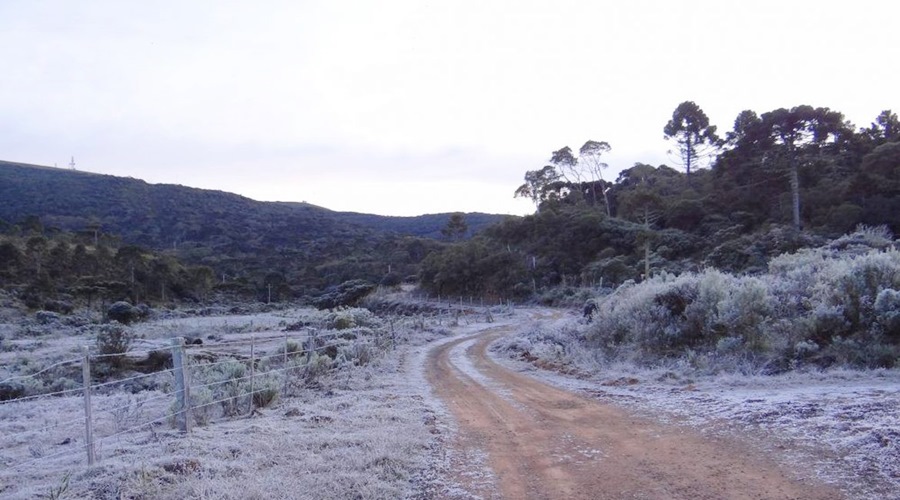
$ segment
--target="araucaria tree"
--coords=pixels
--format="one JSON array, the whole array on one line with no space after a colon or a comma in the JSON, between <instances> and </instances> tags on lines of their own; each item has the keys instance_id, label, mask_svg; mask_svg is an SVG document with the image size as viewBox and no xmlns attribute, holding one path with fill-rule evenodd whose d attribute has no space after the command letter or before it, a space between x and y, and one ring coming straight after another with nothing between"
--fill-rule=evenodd
<instances>
[{"instance_id":1,"label":"araucaria tree","mask_svg":"<svg viewBox=\"0 0 900 500\"><path fill-rule=\"evenodd\" d=\"M842 114L823 107L815 108L806 104L789 109L781 108L762 115L760 124L765 135L776 151L769 157L789 171L792 198L792 218L795 229L801 230L800 204L799 168L803 163L814 160L824 144L838 140L853 132L845 122Z\"/></svg>"},{"instance_id":2,"label":"araucaria tree","mask_svg":"<svg viewBox=\"0 0 900 500\"><path fill-rule=\"evenodd\" d=\"M711 126L707 116L698 105L691 101L685 101L676 108L671 119L664 128L665 140L673 139L676 144L679 161L684 168L690 180L691 169L701 166L702 162L712 157L720 146L721 142L716 133L716 126Z\"/></svg>"},{"instance_id":3,"label":"araucaria tree","mask_svg":"<svg viewBox=\"0 0 900 500\"><path fill-rule=\"evenodd\" d=\"M445 227L441 229L442 235L446 238L453 241L458 241L462 239L468 230L468 226L466 222L464 214L460 213L455 213L450 216Z\"/></svg>"}]
</instances>

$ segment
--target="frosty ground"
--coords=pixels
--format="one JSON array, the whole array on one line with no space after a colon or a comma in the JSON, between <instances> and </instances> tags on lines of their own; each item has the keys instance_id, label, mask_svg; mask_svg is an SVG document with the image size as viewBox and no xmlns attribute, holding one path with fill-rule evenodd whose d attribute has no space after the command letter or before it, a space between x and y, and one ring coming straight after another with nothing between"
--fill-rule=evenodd
<instances>
[{"instance_id":1,"label":"frosty ground","mask_svg":"<svg viewBox=\"0 0 900 500\"><path fill-rule=\"evenodd\" d=\"M509 314L496 313L493 324L477 314L462 320L430 319L425 328L404 330L403 342L368 364L337 370L290 397L245 416L212 422L183 437L165 421L148 432L127 434L101 444L97 466L87 468L81 452L57 455L83 442L83 424L77 421L82 405L78 397L58 397L0 405L0 497L9 498L473 498L495 494L487 458L479 449L453 449L456 424L423 376L428 352L437 345L502 324L516 325L524 332L539 322L576 322L575 315L553 312L555 320L534 320L542 310L521 309ZM787 467L802 463L824 481L838 485L850 498L891 498L900 488L900 375L896 370L811 372L761 377L729 376L697 378L669 370L634 370L624 366L609 367L597 373L562 373L537 368L506 348L510 341L501 339L491 353L498 361L546 381L676 426L683 426L754 443ZM149 343L174 335L278 335L279 326L310 314L299 309L256 315L164 319L139 326ZM87 339L67 337L41 339L35 349L17 349L15 356L45 352L62 357ZM98 395L97 408L127 407L128 394ZM456 362L487 388L502 391L457 354ZM103 424L114 430L117 417L108 411ZM145 394L145 411L150 411L152 394ZM14 362L13 354L5 353L4 363Z\"/></svg>"}]
</instances>

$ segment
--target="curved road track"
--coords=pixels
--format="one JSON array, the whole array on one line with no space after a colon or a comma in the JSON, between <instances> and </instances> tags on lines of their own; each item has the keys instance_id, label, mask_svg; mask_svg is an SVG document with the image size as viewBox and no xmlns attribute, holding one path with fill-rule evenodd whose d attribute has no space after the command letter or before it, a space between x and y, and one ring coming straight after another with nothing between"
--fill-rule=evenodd
<instances>
[{"instance_id":1,"label":"curved road track","mask_svg":"<svg viewBox=\"0 0 900 500\"><path fill-rule=\"evenodd\" d=\"M684 428L664 424L633 415L624 410L546 384L496 364L485 354L489 343L513 331L510 326L493 327L433 348L428 356L427 377L456 420L459 429L453 447L457 456L470 456L481 451L496 480L492 487L474 484L471 474L457 471L453 479L472 494L489 498L528 499L823 499L842 498L839 492L825 485L798 480L770 460L737 441L702 436Z\"/></svg>"}]
</instances>

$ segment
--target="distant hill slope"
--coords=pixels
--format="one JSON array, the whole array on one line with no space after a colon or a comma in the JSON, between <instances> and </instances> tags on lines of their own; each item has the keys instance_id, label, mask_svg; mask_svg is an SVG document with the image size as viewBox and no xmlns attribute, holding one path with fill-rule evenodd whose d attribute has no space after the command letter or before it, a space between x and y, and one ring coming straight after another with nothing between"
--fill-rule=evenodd
<instances>
[{"instance_id":1,"label":"distant hill slope","mask_svg":"<svg viewBox=\"0 0 900 500\"><path fill-rule=\"evenodd\" d=\"M337 220L359 225L378 230L419 237L437 239L443 239L441 231L446 225L453 213L428 214L417 216L387 216L349 212L331 212ZM468 230L465 236L469 237L480 232L490 226L504 220L509 215L491 214L472 212L464 214ZM314 206L303 203L285 203L296 206Z\"/></svg>"},{"instance_id":2,"label":"distant hill slope","mask_svg":"<svg viewBox=\"0 0 900 500\"><path fill-rule=\"evenodd\" d=\"M444 214L415 217L394 217L336 212L304 203L261 202L230 193L163 184L150 184L141 180L63 169L0 161L0 225L14 225L30 215L39 215L44 225L78 232L97 225L103 233L119 235L125 243L160 249L177 249L178 255L188 261L210 265L220 272L236 276L245 276L276 272L289 280L306 280L322 286L346 279L379 277L389 268L398 273L415 272L415 266L436 242L414 242L407 236L438 237L449 216ZM469 220L470 228L478 229L491 219L499 220L503 217L476 214Z\"/></svg>"},{"instance_id":3,"label":"distant hill slope","mask_svg":"<svg viewBox=\"0 0 900 500\"><path fill-rule=\"evenodd\" d=\"M47 225L78 231L91 223L102 222L105 231L121 235L126 242L154 247L167 247L182 241L205 241L223 234L237 233L242 239L248 236L247 229L262 230L258 237L269 243L281 242L286 236L293 240L300 234L305 238L326 234L366 231L384 232L438 239L451 214L432 214L410 217L397 217L349 212L337 212L305 203L277 202L260 202L236 194L167 184L149 184L142 180L42 166L0 161L0 218L12 224L28 215L39 215ZM469 234L474 234L507 216L494 214L466 213Z\"/></svg>"}]
</instances>

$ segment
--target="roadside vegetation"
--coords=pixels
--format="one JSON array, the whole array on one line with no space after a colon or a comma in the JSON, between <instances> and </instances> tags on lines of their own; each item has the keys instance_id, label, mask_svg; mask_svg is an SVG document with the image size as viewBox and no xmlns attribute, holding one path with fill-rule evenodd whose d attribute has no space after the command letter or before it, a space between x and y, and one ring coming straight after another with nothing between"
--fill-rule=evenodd
<instances>
[{"instance_id":1,"label":"roadside vegetation","mask_svg":"<svg viewBox=\"0 0 900 500\"><path fill-rule=\"evenodd\" d=\"M711 269L677 275L662 273L641 283L629 282L588 299L597 306L592 319L552 331L536 330L509 341L507 347L521 357L560 367L567 366L587 373L599 371L615 363L647 368L676 367L697 373L775 374L797 369L847 368L861 369L896 368L900 360L900 254L887 228L862 228L819 247L781 255L770 261L768 272L757 275L738 275Z\"/></svg>"}]
</instances>

